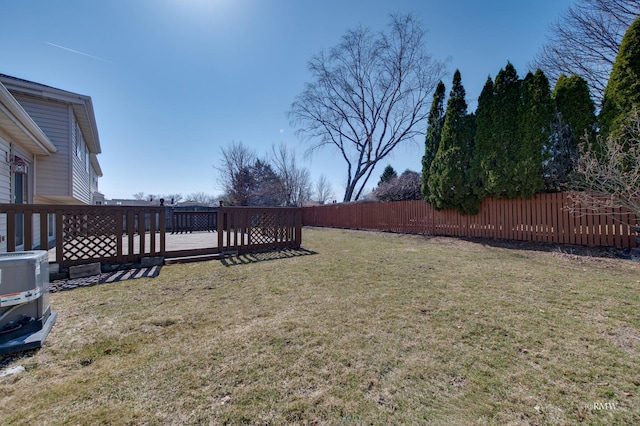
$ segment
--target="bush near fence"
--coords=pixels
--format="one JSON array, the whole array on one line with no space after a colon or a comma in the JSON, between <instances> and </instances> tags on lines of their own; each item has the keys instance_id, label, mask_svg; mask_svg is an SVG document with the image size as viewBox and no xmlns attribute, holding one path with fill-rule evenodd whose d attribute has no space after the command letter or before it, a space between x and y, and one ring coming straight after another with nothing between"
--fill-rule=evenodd
<instances>
[{"instance_id":1,"label":"bush near fence","mask_svg":"<svg viewBox=\"0 0 640 426\"><path fill-rule=\"evenodd\" d=\"M303 207L303 225L432 235L488 238L604 247L627 248L637 246L635 226L639 223L636 215L622 208L612 208L602 214L588 214L569 210L572 203L567 193L537 194L530 200L514 199L484 199L479 214L473 216L463 215L454 210L439 211L424 201L334 204L308 207Z\"/></svg>"}]
</instances>

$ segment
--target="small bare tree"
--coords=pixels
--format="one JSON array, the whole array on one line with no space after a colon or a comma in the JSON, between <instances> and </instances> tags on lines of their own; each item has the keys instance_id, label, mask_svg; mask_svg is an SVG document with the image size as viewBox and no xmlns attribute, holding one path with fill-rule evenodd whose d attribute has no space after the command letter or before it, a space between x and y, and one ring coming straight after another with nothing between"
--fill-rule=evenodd
<instances>
[{"instance_id":1,"label":"small bare tree","mask_svg":"<svg viewBox=\"0 0 640 426\"><path fill-rule=\"evenodd\" d=\"M327 53L321 52L311 59L309 66L313 79L295 99L289 112L290 123L298 128L298 135L311 142L307 155L327 146L337 149L346 163L346 184L344 198L345 202L358 199L378 162L387 156L400 144L424 134L423 124L427 117L430 95L443 75L443 64L432 59L424 50L424 32L419 22L412 15L402 16L392 16L388 33L375 34L363 27L346 32L339 44Z\"/></svg>"},{"instance_id":2,"label":"small bare tree","mask_svg":"<svg viewBox=\"0 0 640 426\"><path fill-rule=\"evenodd\" d=\"M406 170L401 176L392 178L385 182L381 182L373 192L373 195L380 201L399 201L422 200L421 188L422 178L420 174L410 170Z\"/></svg>"},{"instance_id":3,"label":"small bare tree","mask_svg":"<svg viewBox=\"0 0 640 426\"><path fill-rule=\"evenodd\" d=\"M551 81L555 82L561 74L571 75L577 74L586 80L592 90L592 94L597 104L601 104L605 88L622 39L627 29L640 13L640 0L578 0L576 4L568 8L550 28L547 40L533 61L532 68L541 68Z\"/></svg>"},{"instance_id":4,"label":"small bare tree","mask_svg":"<svg viewBox=\"0 0 640 426\"><path fill-rule=\"evenodd\" d=\"M150 194L147 196L149 201L153 201L157 202L162 199L163 199L166 205L179 203L183 200L183 196L179 193L174 193L176 194Z\"/></svg>"},{"instance_id":5,"label":"small bare tree","mask_svg":"<svg viewBox=\"0 0 640 426\"><path fill-rule=\"evenodd\" d=\"M329 200L335 198L335 194L331 182L330 183L325 175L321 175L316 182L315 189L315 197L318 202L322 204L326 203Z\"/></svg>"},{"instance_id":6,"label":"small bare tree","mask_svg":"<svg viewBox=\"0 0 640 426\"><path fill-rule=\"evenodd\" d=\"M220 152L221 154L220 164L216 168L219 173L219 184L227 196L233 198L232 202L241 205L247 205L250 197L249 193L251 185L250 179L251 175L250 170L255 163L257 158L255 152L240 142L233 141L229 146L221 148Z\"/></svg>"},{"instance_id":7,"label":"small bare tree","mask_svg":"<svg viewBox=\"0 0 640 426\"><path fill-rule=\"evenodd\" d=\"M636 109L629 118L620 136L605 139L598 137L594 149L590 149L589 144L582 144L582 153L576 165L576 176L573 189L579 192L572 193L570 197L573 203L571 209L577 212L585 214L605 214L610 213L612 208L624 208L640 217L640 115Z\"/></svg>"},{"instance_id":8,"label":"small bare tree","mask_svg":"<svg viewBox=\"0 0 640 426\"><path fill-rule=\"evenodd\" d=\"M295 150L283 143L278 146L272 145L271 154L271 163L276 173L279 176L282 187L282 192L285 198L285 204L288 206L302 206L303 202L309 200L311 196L311 184L309 171L304 168L298 167Z\"/></svg>"},{"instance_id":9,"label":"small bare tree","mask_svg":"<svg viewBox=\"0 0 640 426\"><path fill-rule=\"evenodd\" d=\"M186 195L185 200L189 202L193 202L198 203L209 205L213 205L217 199L215 196L208 194L204 192L196 192Z\"/></svg>"}]
</instances>

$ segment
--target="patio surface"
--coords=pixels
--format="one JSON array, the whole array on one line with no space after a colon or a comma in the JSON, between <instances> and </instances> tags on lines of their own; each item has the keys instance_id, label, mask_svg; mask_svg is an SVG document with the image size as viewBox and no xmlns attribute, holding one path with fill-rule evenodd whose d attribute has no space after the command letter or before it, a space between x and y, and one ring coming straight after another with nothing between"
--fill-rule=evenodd
<instances>
[{"instance_id":1,"label":"patio surface","mask_svg":"<svg viewBox=\"0 0 640 426\"><path fill-rule=\"evenodd\" d=\"M196 249L217 247L218 241L218 232L199 232L175 234L167 233L165 242L166 246L166 251L176 251ZM48 250L50 263L55 263L56 257L56 247ZM140 249L140 239L136 236L134 239L134 244L133 249L136 254ZM129 252L128 245L128 238L123 236L123 251L125 255ZM146 234L145 246L148 251L150 243L150 236ZM160 247L160 235L155 235L156 249ZM225 246L227 242L227 234L225 231L224 240ZM249 242L246 233L244 236L245 244ZM232 241L236 238L233 234Z\"/></svg>"}]
</instances>

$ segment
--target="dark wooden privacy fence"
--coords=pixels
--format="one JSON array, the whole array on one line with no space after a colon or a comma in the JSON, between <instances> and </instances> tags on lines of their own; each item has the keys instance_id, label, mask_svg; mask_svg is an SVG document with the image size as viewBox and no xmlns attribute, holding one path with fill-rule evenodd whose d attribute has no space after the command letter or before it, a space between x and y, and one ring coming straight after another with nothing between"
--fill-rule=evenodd
<instances>
[{"instance_id":1,"label":"dark wooden privacy fence","mask_svg":"<svg viewBox=\"0 0 640 426\"><path fill-rule=\"evenodd\" d=\"M57 205L32 205L0 204L0 250L11 252L36 249L48 250L55 249L55 261L63 268L84 263L99 262L106 264L137 263L144 257L178 257L234 251L245 253L263 251L280 248L299 248L301 244L302 210L298 208L258 208L222 207L214 212L180 212L181 217L178 222L187 235L167 235L166 209L161 207ZM199 231L217 232L217 238L212 238L208 247L191 248L196 244L190 244L189 238L196 235ZM172 249L172 238L182 238L180 249Z\"/></svg>"},{"instance_id":2,"label":"dark wooden privacy fence","mask_svg":"<svg viewBox=\"0 0 640 426\"><path fill-rule=\"evenodd\" d=\"M531 200L503 200L487 199L483 201L479 214L474 216L462 215L453 210L437 211L427 203L420 201L373 203L335 204L303 208L303 225L316 226L448 236L476 237L569 244L625 248L637 246L635 227L638 217L622 209L610 209L607 214L600 215L573 213L568 208L571 203L566 193L551 194L539 194Z\"/></svg>"}]
</instances>

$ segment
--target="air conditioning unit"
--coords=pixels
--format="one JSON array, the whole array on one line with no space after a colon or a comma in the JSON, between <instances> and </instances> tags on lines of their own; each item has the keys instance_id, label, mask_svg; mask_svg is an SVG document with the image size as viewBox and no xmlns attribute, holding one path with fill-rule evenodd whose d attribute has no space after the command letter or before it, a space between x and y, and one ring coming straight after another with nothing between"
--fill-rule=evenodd
<instances>
[{"instance_id":1,"label":"air conditioning unit","mask_svg":"<svg viewBox=\"0 0 640 426\"><path fill-rule=\"evenodd\" d=\"M20 252L0 253L0 354L12 353L36 348L41 346L56 320L57 314L51 312L49 302L49 281L48 252L41 250Z\"/></svg>"}]
</instances>

